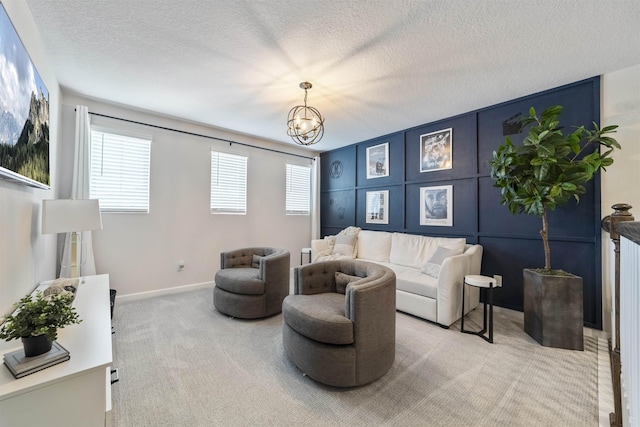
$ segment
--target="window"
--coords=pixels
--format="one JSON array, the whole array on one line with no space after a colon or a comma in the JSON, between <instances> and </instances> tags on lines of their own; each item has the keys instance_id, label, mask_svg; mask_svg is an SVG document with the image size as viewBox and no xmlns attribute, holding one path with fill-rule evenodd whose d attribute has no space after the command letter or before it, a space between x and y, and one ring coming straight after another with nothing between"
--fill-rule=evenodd
<instances>
[{"instance_id":1,"label":"window","mask_svg":"<svg viewBox=\"0 0 640 427\"><path fill-rule=\"evenodd\" d=\"M247 157L225 153L212 151L211 154L211 190L210 205L211 213L218 214L246 214L247 172Z\"/></svg>"},{"instance_id":2,"label":"window","mask_svg":"<svg viewBox=\"0 0 640 427\"><path fill-rule=\"evenodd\" d=\"M310 184L311 168L307 166L302 166L287 164L286 167L286 215L310 215Z\"/></svg>"},{"instance_id":3,"label":"window","mask_svg":"<svg viewBox=\"0 0 640 427\"><path fill-rule=\"evenodd\" d=\"M91 135L90 160L90 198L96 198L100 200L100 207L102 212L149 212L150 140L92 130Z\"/></svg>"}]
</instances>

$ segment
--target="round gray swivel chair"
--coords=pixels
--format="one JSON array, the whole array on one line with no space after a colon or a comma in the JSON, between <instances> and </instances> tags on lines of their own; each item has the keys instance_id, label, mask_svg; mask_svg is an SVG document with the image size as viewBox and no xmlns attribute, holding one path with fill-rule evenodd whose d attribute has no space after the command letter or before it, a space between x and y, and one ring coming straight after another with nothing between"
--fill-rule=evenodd
<instances>
[{"instance_id":1,"label":"round gray swivel chair","mask_svg":"<svg viewBox=\"0 0 640 427\"><path fill-rule=\"evenodd\" d=\"M352 387L369 383L383 376L392 366L395 356L396 294L396 275L391 269L377 264L354 260L333 260L309 264L296 268L294 274L294 294L286 297L283 303L283 341L285 353L292 362L311 378L321 383L341 387Z\"/></svg>"},{"instance_id":2,"label":"round gray swivel chair","mask_svg":"<svg viewBox=\"0 0 640 427\"><path fill-rule=\"evenodd\" d=\"M221 253L221 269L215 274L215 285L213 295L214 307L220 312L233 317L248 319L253 319L265 317L281 312L283 299L289 294L290 254L286 249L263 247L255 247L235 250Z\"/></svg>"}]
</instances>

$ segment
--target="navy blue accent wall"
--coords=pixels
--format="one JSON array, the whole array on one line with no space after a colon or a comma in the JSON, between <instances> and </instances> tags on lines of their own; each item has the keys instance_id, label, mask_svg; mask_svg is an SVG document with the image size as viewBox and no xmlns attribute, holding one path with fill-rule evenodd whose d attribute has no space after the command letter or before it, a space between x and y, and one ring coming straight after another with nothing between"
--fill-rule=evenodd
<instances>
[{"instance_id":1,"label":"navy blue accent wall","mask_svg":"<svg viewBox=\"0 0 640 427\"><path fill-rule=\"evenodd\" d=\"M539 233L541 221L538 217L521 214L513 215L500 202L500 194L489 175L488 161L507 133L519 144L524 136L514 132L513 122L532 106L539 112L550 105L563 105L564 111L560 118L561 124L568 130L581 125L589 126L600 121L600 79L596 77L446 119L405 130L321 154L321 231L323 235L335 234L351 224L365 229L401 232L434 236L466 237L468 243L480 243L484 248L482 275L503 275L503 288L495 292L495 303L500 306L523 311L522 268L539 268L544 264L542 243ZM584 286L584 320L586 326L602 329L601 311L600 180L599 176L586 185L587 193L581 197L579 203L573 202L549 214L552 268L565 270L582 277ZM420 223L420 197L421 187L452 185L453 191L453 226L427 226ZM421 173L422 151L421 136L451 128L452 168ZM366 192L389 190L388 224L366 223ZM367 148L385 143L389 144L389 175L367 179Z\"/></svg>"}]
</instances>

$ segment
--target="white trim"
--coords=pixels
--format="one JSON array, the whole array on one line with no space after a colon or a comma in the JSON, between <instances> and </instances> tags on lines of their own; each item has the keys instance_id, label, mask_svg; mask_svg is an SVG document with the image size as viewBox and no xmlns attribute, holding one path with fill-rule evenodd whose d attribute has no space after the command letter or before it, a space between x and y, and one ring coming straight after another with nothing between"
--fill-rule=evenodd
<instances>
[{"instance_id":1,"label":"white trim","mask_svg":"<svg viewBox=\"0 0 640 427\"><path fill-rule=\"evenodd\" d=\"M130 301L144 299L162 295L172 294L205 288L214 288L214 282L212 281L210 282L205 282L187 285L178 286L174 287L155 290L142 292L123 295L116 295L116 300L123 301Z\"/></svg>"}]
</instances>

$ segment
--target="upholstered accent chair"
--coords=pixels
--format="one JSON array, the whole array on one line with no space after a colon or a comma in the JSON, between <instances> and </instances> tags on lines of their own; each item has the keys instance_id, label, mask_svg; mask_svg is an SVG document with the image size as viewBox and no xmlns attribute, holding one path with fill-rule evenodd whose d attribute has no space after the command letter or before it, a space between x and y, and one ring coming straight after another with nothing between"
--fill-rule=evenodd
<instances>
[{"instance_id":1,"label":"upholstered accent chair","mask_svg":"<svg viewBox=\"0 0 640 427\"><path fill-rule=\"evenodd\" d=\"M373 263L355 260L333 260L304 265L294 269L294 294L287 296L283 303L283 341L285 354L302 372L320 383L340 387L351 387L367 384L383 376L391 367L395 358L396 290L396 275L390 268Z\"/></svg>"},{"instance_id":2,"label":"upholstered accent chair","mask_svg":"<svg viewBox=\"0 0 640 427\"><path fill-rule=\"evenodd\" d=\"M253 319L265 317L281 312L283 299L290 293L290 253L286 249L265 247L254 247L238 249L221 253L220 263L222 268L215 274L215 285L213 295L214 307L220 312L234 317L246 319Z\"/></svg>"}]
</instances>

